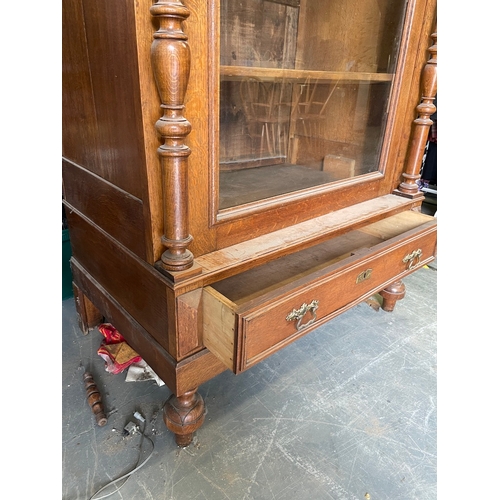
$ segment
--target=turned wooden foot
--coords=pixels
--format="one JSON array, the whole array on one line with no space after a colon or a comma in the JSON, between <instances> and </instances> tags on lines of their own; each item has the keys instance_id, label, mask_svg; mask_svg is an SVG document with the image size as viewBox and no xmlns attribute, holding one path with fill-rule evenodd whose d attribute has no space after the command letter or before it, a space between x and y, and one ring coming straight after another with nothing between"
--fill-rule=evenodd
<instances>
[{"instance_id":1,"label":"turned wooden foot","mask_svg":"<svg viewBox=\"0 0 500 500\"><path fill-rule=\"evenodd\" d=\"M396 281L385 288L379 292L383 299L382 309L388 312L393 311L397 301L402 299L405 295L405 286L402 281Z\"/></svg>"},{"instance_id":2,"label":"turned wooden foot","mask_svg":"<svg viewBox=\"0 0 500 500\"><path fill-rule=\"evenodd\" d=\"M173 394L166 402L163 408L163 417L166 427L175 434L175 439L178 446L185 447L189 445L192 441L194 432L203 424L205 416L205 405L202 397L196 392L197 388L177 397Z\"/></svg>"}]
</instances>

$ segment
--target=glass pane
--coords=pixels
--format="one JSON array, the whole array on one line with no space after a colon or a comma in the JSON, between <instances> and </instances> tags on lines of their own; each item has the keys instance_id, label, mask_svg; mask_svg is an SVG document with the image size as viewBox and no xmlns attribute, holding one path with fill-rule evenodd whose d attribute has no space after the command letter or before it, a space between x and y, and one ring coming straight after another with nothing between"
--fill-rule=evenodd
<instances>
[{"instance_id":1,"label":"glass pane","mask_svg":"<svg viewBox=\"0 0 500 500\"><path fill-rule=\"evenodd\" d=\"M361 175L378 170L390 95L406 0L220 0L220 55L219 200L220 208L227 208Z\"/></svg>"}]
</instances>

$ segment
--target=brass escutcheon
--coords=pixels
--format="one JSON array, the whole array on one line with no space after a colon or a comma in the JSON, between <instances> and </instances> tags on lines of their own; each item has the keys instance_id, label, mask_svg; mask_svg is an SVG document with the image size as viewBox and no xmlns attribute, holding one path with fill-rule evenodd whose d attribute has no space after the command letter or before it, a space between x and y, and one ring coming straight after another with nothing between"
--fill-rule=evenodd
<instances>
[{"instance_id":1,"label":"brass escutcheon","mask_svg":"<svg viewBox=\"0 0 500 500\"><path fill-rule=\"evenodd\" d=\"M300 330L309 326L316 320L316 311L319 306L319 300L314 300L309 304L304 303L298 310L294 309L286 316L286 321L297 321L296 326L297 330ZM306 324L302 325L301 322L304 317L309 311L313 316Z\"/></svg>"},{"instance_id":2,"label":"brass escutcheon","mask_svg":"<svg viewBox=\"0 0 500 500\"><path fill-rule=\"evenodd\" d=\"M364 271L357 276L356 283L357 284L371 277L372 270L371 268Z\"/></svg>"},{"instance_id":3,"label":"brass escutcheon","mask_svg":"<svg viewBox=\"0 0 500 500\"><path fill-rule=\"evenodd\" d=\"M407 270L411 270L415 268L419 263L422 255L422 251L421 249L417 249L412 252L404 257L402 261L403 263L407 263ZM415 258L416 262L414 263Z\"/></svg>"}]
</instances>

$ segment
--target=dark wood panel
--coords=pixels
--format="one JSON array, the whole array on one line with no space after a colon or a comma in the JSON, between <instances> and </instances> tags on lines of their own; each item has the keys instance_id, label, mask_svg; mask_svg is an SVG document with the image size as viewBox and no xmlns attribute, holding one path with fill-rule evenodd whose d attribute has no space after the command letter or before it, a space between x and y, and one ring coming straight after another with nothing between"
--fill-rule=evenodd
<instances>
[{"instance_id":1,"label":"dark wood panel","mask_svg":"<svg viewBox=\"0 0 500 500\"><path fill-rule=\"evenodd\" d=\"M137 52L135 43L134 0L86 0L84 7L87 39L95 102L99 126L102 167L105 178L137 197L142 198L142 174L145 167L143 138L140 123L141 115L140 92L138 79Z\"/></svg>"},{"instance_id":2,"label":"dark wood panel","mask_svg":"<svg viewBox=\"0 0 500 500\"><path fill-rule=\"evenodd\" d=\"M100 172L100 162L99 151L97 147L97 122L92 91L92 84L89 70L89 62L87 48L85 42L85 35L82 4L80 0L64 0L62 4L62 129L62 143L63 155L79 163L96 172Z\"/></svg>"},{"instance_id":3,"label":"dark wood panel","mask_svg":"<svg viewBox=\"0 0 500 500\"><path fill-rule=\"evenodd\" d=\"M90 219L98 226L142 259L146 260L143 208L143 202L99 177L68 161L63 160L63 177L65 197L66 202Z\"/></svg>"},{"instance_id":4,"label":"dark wood panel","mask_svg":"<svg viewBox=\"0 0 500 500\"><path fill-rule=\"evenodd\" d=\"M64 0L63 7L66 29L64 37L63 70L64 99L63 104L64 125L63 132L64 156L83 166L142 200L145 174L145 162L141 118L140 90L138 80L137 54L135 42L134 0L108 0L104 2L97 0ZM76 37L72 29L80 32ZM85 130L90 125L90 131Z\"/></svg>"},{"instance_id":5,"label":"dark wood panel","mask_svg":"<svg viewBox=\"0 0 500 500\"><path fill-rule=\"evenodd\" d=\"M72 249L72 254L119 304L160 343L175 358L175 331L168 332L167 292L168 282L153 267L145 264L123 248L114 240L106 235L75 211L69 211L68 219Z\"/></svg>"}]
</instances>

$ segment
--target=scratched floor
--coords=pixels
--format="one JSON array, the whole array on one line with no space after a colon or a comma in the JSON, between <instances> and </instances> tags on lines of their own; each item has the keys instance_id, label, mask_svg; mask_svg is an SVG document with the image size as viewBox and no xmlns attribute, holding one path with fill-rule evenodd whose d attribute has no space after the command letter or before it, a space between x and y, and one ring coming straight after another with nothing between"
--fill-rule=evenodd
<instances>
[{"instance_id":1,"label":"scratched floor","mask_svg":"<svg viewBox=\"0 0 500 500\"><path fill-rule=\"evenodd\" d=\"M109 497L130 500L250 500L432 500L436 499L436 439L437 405L436 397L437 269L435 265L418 271L406 279L406 298L398 303L393 313L377 311L364 302L239 376L226 372L200 387L208 411L205 422L188 448L180 450L161 420L161 406L170 394L166 386L160 387L154 382L125 382L125 374L111 375L104 370L104 362L96 353L101 337L97 330L85 337L79 332L72 299L63 301L63 361L62 500L87 500L104 485L130 471L154 449L147 463L131 475L119 491ZM98 428L86 402L82 379L84 368L91 370L104 396L109 419L105 426ZM154 446L138 434L123 438L122 431L137 410L146 417L145 434L152 439ZM113 491L110 487L95 498L101 498Z\"/></svg>"}]
</instances>

